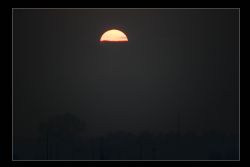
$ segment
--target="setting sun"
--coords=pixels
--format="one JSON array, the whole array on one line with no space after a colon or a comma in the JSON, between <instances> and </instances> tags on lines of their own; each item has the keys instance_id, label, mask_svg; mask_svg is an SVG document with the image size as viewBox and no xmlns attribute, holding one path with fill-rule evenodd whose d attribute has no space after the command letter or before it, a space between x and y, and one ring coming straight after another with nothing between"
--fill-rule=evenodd
<instances>
[{"instance_id":1,"label":"setting sun","mask_svg":"<svg viewBox=\"0 0 250 167\"><path fill-rule=\"evenodd\" d=\"M109 30L104 33L101 37L100 42L128 42L128 38L127 37L122 31L114 29L110 30Z\"/></svg>"}]
</instances>

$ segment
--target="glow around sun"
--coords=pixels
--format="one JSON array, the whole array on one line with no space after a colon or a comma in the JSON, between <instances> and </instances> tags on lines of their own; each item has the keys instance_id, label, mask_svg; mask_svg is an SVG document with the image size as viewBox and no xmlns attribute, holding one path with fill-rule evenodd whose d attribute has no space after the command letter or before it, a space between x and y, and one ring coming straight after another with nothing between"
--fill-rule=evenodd
<instances>
[{"instance_id":1,"label":"glow around sun","mask_svg":"<svg viewBox=\"0 0 250 167\"><path fill-rule=\"evenodd\" d=\"M101 42L128 42L128 39L126 35L122 31L115 29L111 29L113 30L109 30L107 31L101 36L100 41Z\"/></svg>"}]
</instances>

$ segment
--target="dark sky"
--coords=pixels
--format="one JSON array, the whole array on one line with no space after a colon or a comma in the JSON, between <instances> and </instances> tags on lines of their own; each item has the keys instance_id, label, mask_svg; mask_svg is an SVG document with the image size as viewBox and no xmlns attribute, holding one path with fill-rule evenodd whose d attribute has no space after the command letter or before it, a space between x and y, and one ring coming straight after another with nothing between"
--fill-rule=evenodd
<instances>
[{"instance_id":1,"label":"dark sky","mask_svg":"<svg viewBox=\"0 0 250 167\"><path fill-rule=\"evenodd\" d=\"M238 49L238 25L238 10L228 9L154 9L136 9L132 10L126 9L121 10L109 9L56 10L34 9L13 9L13 67L14 101L14 132L16 136L34 135L38 124L53 115L69 112L86 121L88 134L101 134L112 131L123 130L134 132L148 131L159 132L177 131L178 114L180 114L181 132L204 132L211 130L233 133L238 129ZM105 31L114 28L123 31L128 37L129 43L100 43L99 39Z\"/></svg>"}]
</instances>

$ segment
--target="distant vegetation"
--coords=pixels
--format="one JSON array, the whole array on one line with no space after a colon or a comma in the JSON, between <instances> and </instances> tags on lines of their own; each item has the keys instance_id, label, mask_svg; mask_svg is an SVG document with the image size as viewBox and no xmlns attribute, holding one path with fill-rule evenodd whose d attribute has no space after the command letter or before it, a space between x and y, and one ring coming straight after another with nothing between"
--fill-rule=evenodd
<instances>
[{"instance_id":1,"label":"distant vegetation","mask_svg":"<svg viewBox=\"0 0 250 167\"><path fill-rule=\"evenodd\" d=\"M14 159L18 160L19 159L32 160L30 159L43 160L49 159L52 160L233 160L238 159L238 144L237 137L232 135L230 136L220 133L212 132L200 136L193 133L189 133L181 136L177 133L155 134L144 132L137 134L121 131L98 137L88 137L84 136L85 124L72 114L63 114L52 118L49 120L40 124L39 131L40 137L33 139L17 140L14 144Z\"/></svg>"}]
</instances>

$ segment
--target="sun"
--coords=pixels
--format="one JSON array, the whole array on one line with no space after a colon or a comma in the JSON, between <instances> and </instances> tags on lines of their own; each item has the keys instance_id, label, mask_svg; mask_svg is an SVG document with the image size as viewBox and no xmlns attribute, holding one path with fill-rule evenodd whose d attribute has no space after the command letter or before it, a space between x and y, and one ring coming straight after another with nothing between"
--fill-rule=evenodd
<instances>
[{"instance_id":1,"label":"sun","mask_svg":"<svg viewBox=\"0 0 250 167\"><path fill-rule=\"evenodd\" d=\"M128 42L128 39L126 35L122 31L115 29L111 29L113 30L109 30L107 31L101 36L100 41L101 42Z\"/></svg>"}]
</instances>

